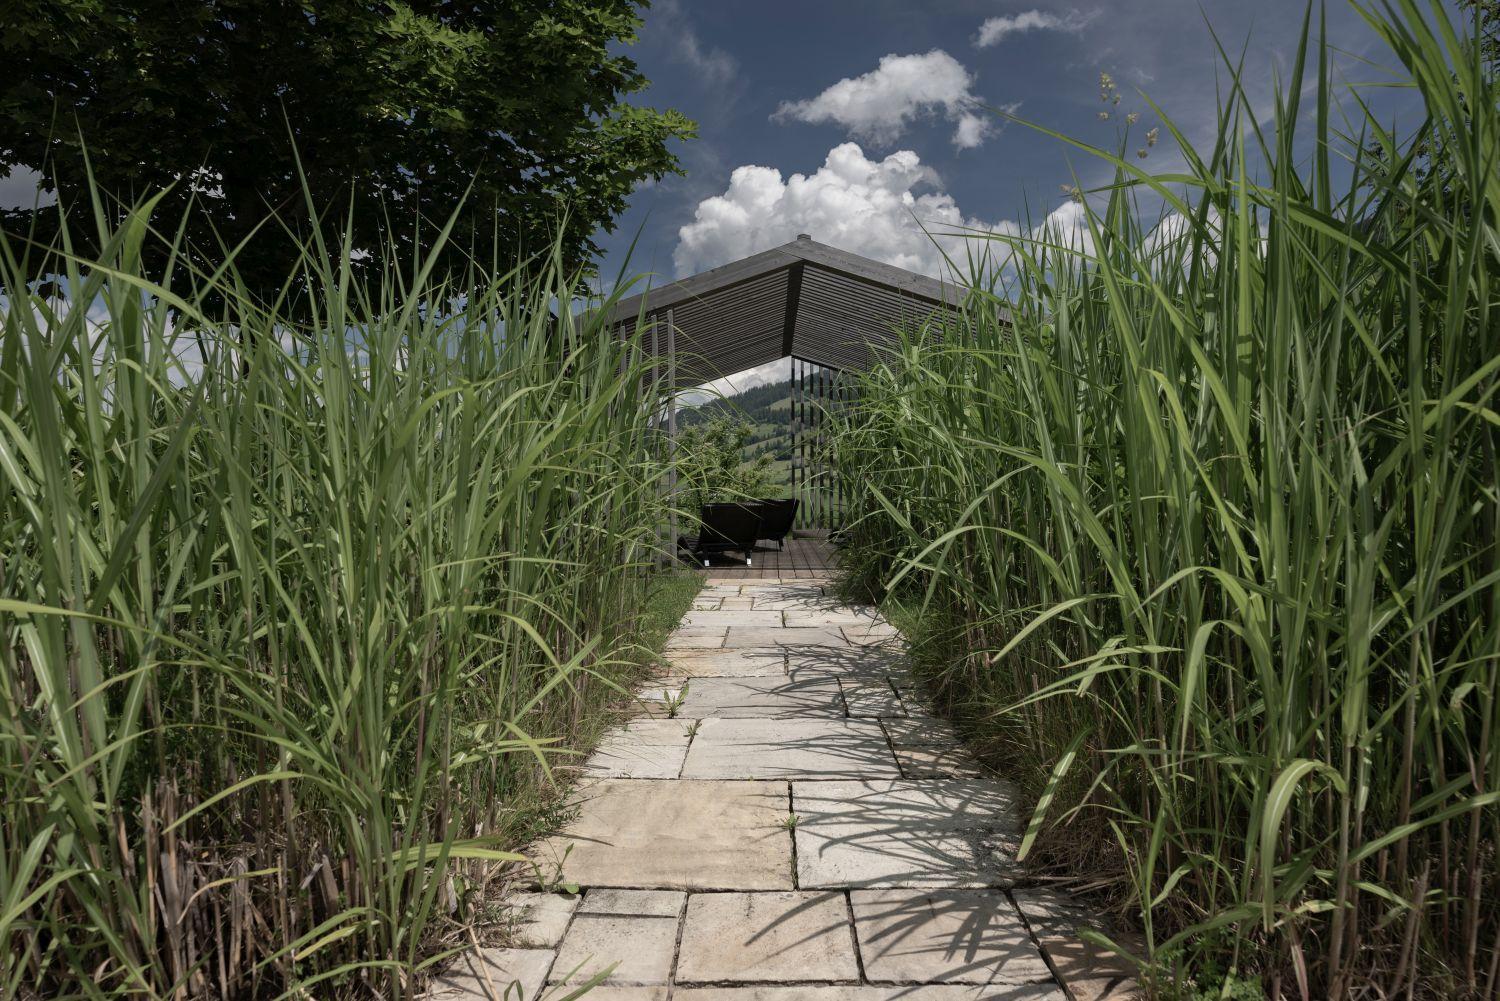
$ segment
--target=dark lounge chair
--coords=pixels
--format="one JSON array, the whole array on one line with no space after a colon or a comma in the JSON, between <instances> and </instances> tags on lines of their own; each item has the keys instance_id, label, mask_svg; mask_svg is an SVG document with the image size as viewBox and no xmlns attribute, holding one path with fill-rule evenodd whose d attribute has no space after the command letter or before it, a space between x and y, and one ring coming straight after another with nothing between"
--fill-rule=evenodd
<instances>
[{"instance_id":1,"label":"dark lounge chair","mask_svg":"<svg viewBox=\"0 0 1500 1001\"><path fill-rule=\"evenodd\" d=\"M782 549L784 541L791 532L800 501L796 498L759 500L752 502L760 517L760 529L759 540L767 540L776 542L778 550Z\"/></svg>"},{"instance_id":2,"label":"dark lounge chair","mask_svg":"<svg viewBox=\"0 0 1500 1001\"><path fill-rule=\"evenodd\" d=\"M704 566L709 566L709 557L730 552L743 553L745 565L750 565L753 552L761 531L761 517L752 505L743 503L715 503L702 506L700 513L700 528L697 536L681 536L677 541L679 547L690 552L696 561L701 561Z\"/></svg>"}]
</instances>

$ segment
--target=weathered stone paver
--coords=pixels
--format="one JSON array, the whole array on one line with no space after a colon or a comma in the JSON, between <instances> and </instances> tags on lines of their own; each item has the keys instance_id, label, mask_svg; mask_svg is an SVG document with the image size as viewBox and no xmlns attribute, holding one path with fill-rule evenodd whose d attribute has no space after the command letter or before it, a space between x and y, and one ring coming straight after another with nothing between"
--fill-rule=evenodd
<instances>
[{"instance_id":1,"label":"weathered stone paver","mask_svg":"<svg viewBox=\"0 0 1500 1001\"><path fill-rule=\"evenodd\" d=\"M881 678L864 678L856 676L844 676L836 679L841 688L848 714L852 718L869 718L873 719L902 717L906 715L905 706L888 680ZM808 675L799 675L799 681Z\"/></svg>"},{"instance_id":2,"label":"weathered stone paver","mask_svg":"<svg viewBox=\"0 0 1500 1001\"><path fill-rule=\"evenodd\" d=\"M1013 851L1019 836L1013 795L1007 785L997 781L982 780L914 781L794 782L792 801L799 819L795 829L799 887L932 887L961 888L1009 886L1013 879Z\"/></svg>"},{"instance_id":3,"label":"weathered stone paver","mask_svg":"<svg viewBox=\"0 0 1500 1001\"><path fill-rule=\"evenodd\" d=\"M1078 932L1083 929L1109 934L1112 929L1084 906L1062 894L1044 887L1015 889L1013 897L1033 936L1038 940L1057 974L1077 1001L1124 1001L1139 995L1134 969L1125 959L1083 939ZM1144 944L1130 936L1114 936L1124 948L1142 954Z\"/></svg>"},{"instance_id":4,"label":"weathered stone paver","mask_svg":"<svg viewBox=\"0 0 1500 1001\"><path fill-rule=\"evenodd\" d=\"M514 922L514 933L519 944L535 948L554 948L559 945L580 899L574 894L554 893L517 893L507 899Z\"/></svg>"},{"instance_id":5,"label":"weathered stone paver","mask_svg":"<svg viewBox=\"0 0 1500 1001\"><path fill-rule=\"evenodd\" d=\"M961 746L911 745L892 742L892 747L904 777L908 779L933 779L983 777L988 772Z\"/></svg>"},{"instance_id":6,"label":"weathered stone paver","mask_svg":"<svg viewBox=\"0 0 1500 1001\"><path fill-rule=\"evenodd\" d=\"M691 726L687 722L670 719L636 719L606 734L595 753L584 765L585 773L601 777L675 779L680 774L691 736Z\"/></svg>"},{"instance_id":7,"label":"weathered stone paver","mask_svg":"<svg viewBox=\"0 0 1500 1001\"><path fill-rule=\"evenodd\" d=\"M846 642L839 645L830 645L803 647L790 647L785 650L789 677L801 677L814 674L832 675L842 680L887 684L896 689L912 688L905 652L893 647L861 647Z\"/></svg>"},{"instance_id":8,"label":"weathered stone paver","mask_svg":"<svg viewBox=\"0 0 1500 1001\"><path fill-rule=\"evenodd\" d=\"M901 635L872 609L843 606L818 581L710 581L667 643L658 677L637 692L640 716L608 732L580 769L572 820L531 852L541 887L576 884L582 894L538 892L513 896L513 940L529 948L479 950L452 967L430 996L450 1001L503 997L526 1001L562 997L607 969L608 977L585 996L592 1001L1092 1001L1132 996L1128 971L1077 937L1078 907L1065 896L1016 885L1020 819L1011 786L979 766L950 725L936 717L910 675Z\"/></svg>"},{"instance_id":9,"label":"weathered stone paver","mask_svg":"<svg viewBox=\"0 0 1500 1001\"><path fill-rule=\"evenodd\" d=\"M698 894L689 901L677 973L678 982L761 982L854 981L859 977L853 940L849 933L847 903L842 893L787 892Z\"/></svg>"},{"instance_id":10,"label":"weathered stone paver","mask_svg":"<svg viewBox=\"0 0 1500 1001\"><path fill-rule=\"evenodd\" d=\"M668 669L670 676L687 678L698 677L785 677L788 673L785 650L766 650L751 648L730 650L703 650L681 651L669 654Z\"/></svg>"},{"instance_id":11,"label":"weathered stone paver","mask_svg":"<svg viewBox=\"0 0 1500 1001\"><path fill-rule=\"evenodd\" d=\"M589 784L582 789L578 817L562 834L546 841L534 854L544 871L560 864L564 878L587 887L767 890L792 889L792 846L781 825L789 811L785 783L672 781L620 779Z\"/></svg>"},{"instance_id":12,"label":"weathered stone paver","mask_svg":"<svg viewBox=\"0 0 1500 1001\"><path fill-rule=\"evenodd\" d=\"M689 750L682 774L684 778L735 779L883 778L899 776L899 771L878 722L867 720L765 717L761 718L712 718L704 720Z\"/></svg>"},{"instance_id":13,"label":"weathered stone paver","mask_svg":"<svg viewBox=\"0 0 1500 1001\"><path fill-rule=\"evenodd\" d=\"M732 610L697 610L689 612L682 620L681 628L742 627L758 626L763 627L779 627L784 625L784 612L780 610L730 609Z\"/></svg>"},{"instance_id":14,"label":"weathered stone paver","mask_svg":"<svg viewBox=\"0 0 1500 1001\"><path fill-rule=\"evenodd\" d=\"M435 1001L469 1001L481 998L502 998L519 996L529 998L540 997L547 974L554 960L554 951L545 949L518 949L484 948L461 955L445 973L435 981L429 995Z\"/></svg>"},{"instance_id":15,"label":"weathered stone paver","mask_svg":"<svg viewBox=\"0 0 1500 1001\"><path fill-rule=\"evenodd\" d=\"M767 719L797 719L805 717L839 719L845 718L845 704L838 680L831 676L813 676L794 679L783 676L765 677L701 677L687 680L677 716L686 719L728 718Z\"/></svg>"},{"instance_id":16,"label":"weathered stone paver","mask_svg":"<svg viewBox=\"0 0 1500 1001\"><path fill-rule=\"evenodd\" d=\"M908 712L907 718L894 718L882 719L882 725L894 746L956 746L959 742L959 737L955 729L946 721L918 712Z\"/></svg>"},{"instance_id":17,"label":"weathered stone paver","mask_svg":"<svg viewBox=\"0 0 1500 1001\"><path fill-rule=\"evenodd\" d=\"M728 628L724 646L729 649L742 648L755 648L799 650L820 647L846 647L849 641L837 626L809 626L789 627L751 624L742 626L733 625Z\"/></svg>"},{"instance_id":18,"label":"weathered stone paver","mask_svg":"<svg viewBox=\"0 0 1500 1001\"><path fill-rule=\"evenodd\" d=\"M884 890L853 890L850 895L861 958L868 978L875 982L976 984L1045 982L1051 974L1019 916L1005 895L973 890Z\"/></svg>"},{"instance_id":19,"label":"weathered stone paver","mask_svg":"<svg viewBox=\"0 0 1500 1001\"><path fill-rule=\"evenodd\" d=\"M728 630L715 628L698 628L684 630L674 633L668 640L665 646L666 653L685 650L702 650L723 649Z\"/></svg>"},{"instance_id":20,"label":"weathered stone paver","mask_svg":"<svg viewBox=\"0 0 1500 1001\"><path fill-rule=\"evenodd\" d=\"M678 919L686 894L666 891L614 890L589 892L563 940L550 979L551 983L584 984L603 974L602 984L625 985L666 985L670 976L676 945Z\"/></svg>"}]
</instances>

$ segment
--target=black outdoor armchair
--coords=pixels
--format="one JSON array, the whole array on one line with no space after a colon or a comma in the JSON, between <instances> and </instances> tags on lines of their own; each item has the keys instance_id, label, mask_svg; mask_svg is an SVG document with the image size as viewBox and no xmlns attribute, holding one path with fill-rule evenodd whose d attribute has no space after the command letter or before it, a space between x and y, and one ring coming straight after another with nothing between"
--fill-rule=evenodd
<instances>
[{"instance_id":1,"label":"black outdoor armchair","mask_svg":"<svg viewBox=\"0 0 1500 1001\"><path fill-rule=\"evenodd\" d=\"M761 518L755 507L746 503L714 503L701 506L699 533L695 536L680 536L677 541L680 548L691 553L695 561L701 561L704 566L709 566L709 557L734 552L742 553L746 565L750 565L757 540L761 537Z\"/></svg>"},{"instance_id":2,"label":"black outdoor armchair","mask_svg":"<svg viewBox=\"0 0 1500 1001\"><path fill-rule=\"evenodd\" d=\"M791 532L800 501L795 498L757 500L749 503L757 512L760 519L759 540L775 541L779 551L783 546L784 541Z\"/></svg>"}]
</instances>

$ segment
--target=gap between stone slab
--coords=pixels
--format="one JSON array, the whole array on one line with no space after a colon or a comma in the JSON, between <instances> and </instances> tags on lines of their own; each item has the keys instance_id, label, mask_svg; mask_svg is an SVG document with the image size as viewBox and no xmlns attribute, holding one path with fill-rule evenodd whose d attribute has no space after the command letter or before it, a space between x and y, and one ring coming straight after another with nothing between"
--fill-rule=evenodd
<instances>
[{"instance_id":1,"label":"gap between stone slab","mask_svg":"<svg viewBox=\"0 0 1500 1001\"><path fill-rule=\"evenodd\" d=\"M869 979L863 960L858 934L856 916L852 907L852 895L850 889L846 888L843 890L848 918L848 924L857 971L861 983L868 983Z\"/></svg>"},{"instance_id":2,"label":"gap between stone slab","mask_svg":"<svg viewBox=\"0 0 1500 1001\"><path fill-rule=\"evenodd\" d=\"M556 940L556 945L551 948L552 959L543 978L543 994L545 995L552 979L563 944L571 930L580 912L584 893L580 888L575 905L569 915L563 930Z\"/></svg>"},{"instance_id":3,"label":"gap between stone slab","mask_svg":"<svg viewBox=\"0 0 1500 1001\"><path fill-rule=\"evenodd\" d=\"M693 891L687 891L684 895L683 904L679 914L677 930L673 948L673 954L666 981L666 998L670 1001L675 994L676 976L680 959L681 948L686 926L686 919L687 905Z\"/></svg>"},{"instance_id":4,"label":"gap between stone slab","mask_svg":"<svg viewBox=\"0 0 1500 1001\"><path fill-rule=\"evenodd\" d=\"M701 727L702 720L698 719L689 722L687 734L688 739L677 775L667 781L680 781L687 762L688 755Z\"/></svg>"},{"instance_id":5,"label":"gap between stone slab","mask_svg":"<svg viewBox=\"0 0 1500 1001\"><path fill-rule=\"evenodd\" d=\"M1014 896L1013 890L1019 886L1019 883L1002 891L1014 910L1032 942L1051 974L1053 980L1069 1001L1077 1001L1077 996L1059 970L1049 952L1044 946L1024 911L1020 907Z\"/></svg>"},{"instance_id":6,"label":"gap between stone slab","mask_svg":"<svg viewBox=\"0 0 1500 1001\"><path fill-rule=\"evenodd\" d=\"M794 892L800 890L798 874L796 833L794 825L785 830L791 842L791 876L792 888ZM792 781L787 781L787 792L788 817L795 817L792 787Z\"/></svg>"},{"instance_id":7,"label":"gap between stone slab","mask_svg":"<svg viewBox=\"0 0 1500 1001\"><path fill-rule=\"evenodd\" d=\"M902 765L900 756L896 751L889 729L885 726L885 720L892 717L876 717L875 722L879 727L894 761L898 772L902 780L911 781L907 776L905 770Z\"/></svg>"}]
</instances>

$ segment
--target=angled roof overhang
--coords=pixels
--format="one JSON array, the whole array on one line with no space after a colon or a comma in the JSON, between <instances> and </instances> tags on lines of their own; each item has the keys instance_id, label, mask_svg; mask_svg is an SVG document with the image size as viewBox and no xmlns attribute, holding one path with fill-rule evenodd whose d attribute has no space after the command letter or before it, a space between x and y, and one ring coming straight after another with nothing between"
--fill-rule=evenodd
<instances>
[{"instance_id":1,"label":"angled roof overhang","mask_svg":"<svg viewBox=\"0 0 1500 1001\"><path fill-rule=\"evenodd\" d=\"M609 311L609 320L630 334L640 322L664 332L669 309L675 329L679 385L699 384L789 356L839 370L867 368L883 346L896 344L896 330L918 326L939 313L959 311L966 289L799 237L796 241L617 302Z\"/></svg>"}]
</instances>

